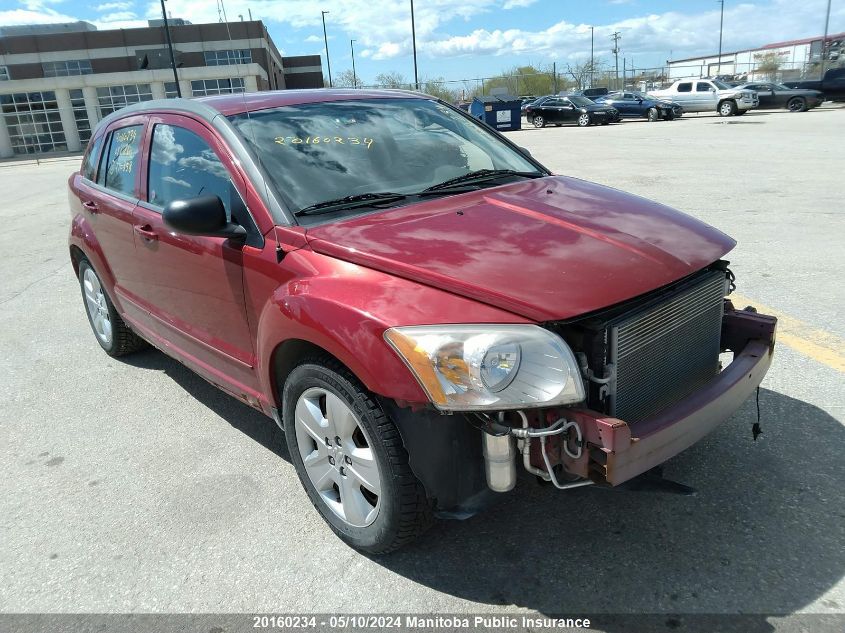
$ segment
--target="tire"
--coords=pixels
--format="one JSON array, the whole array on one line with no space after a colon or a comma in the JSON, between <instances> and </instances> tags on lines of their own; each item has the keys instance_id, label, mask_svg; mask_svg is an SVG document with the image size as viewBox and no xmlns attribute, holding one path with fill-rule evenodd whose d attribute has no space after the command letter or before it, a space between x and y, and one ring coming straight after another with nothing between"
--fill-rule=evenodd
<instances>
[{"instance_id":1,"label":"tire","mask_svg":"<svg viewBox=\"0 0 845 633\"><path fill-rule=\"evenodd\" d=\"M432 523L432 506L423 486L410 469L408 456L398 429L380 406L352 374L333 359L316 357L307 359L290 373L282 389L283 425L292 463L313 505L336 535L355 549L374 554L386 553L402 547L422 534ZM325 438L314 437L326 432ZM339 441L329 436L334 432Z\"/></svg>"},{"instance_id":2,"label":"tire","mask_svg":"<svg viewBox=\"0 0 845 633\"><path fill-rule=\"evenodd\" d=\"M806 101L803 97L792 97L787 103L787 109L791 112L803 112L808 110L807 106Z\"/></svg>"},{"instance_id":3,"label":"tire","mask_svg":"<svg viewBox=\"0 0 845 633\"><path fill-rule=\"evenodd\" d=\"M735 102L731 100L727 100L720 102L717 108L718 114L723 117L726 117L735 115L738 109Z\"/></svg>"},{"instance_id":4,"label":"tire","mask_svg":"<svg viewBox=\"0 0 845 633\"><path fill-rule=\"evenodd\" d=\"M577 125L580 127L584 127L589 126L591 122L589 114L583 113L577 118Z\"/></svg>"},{"instance_id":5,"label":"tire","mask_svg":"<svg viewBox=\"0 0 845 633\"><path fill-rule=\"evenodd\" d=\"M740 116L745 114L749 111L747 110L737 110L736 115L736 116Z\"/></svg>"},{"instance_id":6,"label":"tire","mask_svg":"<svg viewBox=\"0 0 845 633\"><path fill-rule=\"evenodd\" d=\"M650 122L656 122L659 118L659 111L655 108L652 107L647 110L647 120Z\"/></svg>"},{"instance_id":7,"label":"tire","mask_svg":"<svg viewBox=\"0 0 845 633\"><path fill-rule=\"evenodd\" d=\"M540 128L544 127L546 123L544 117L541 115L535 115L532 120L532 124L533 124L535 128Z\"/></svg>"},{"instance_id":8,"label":"tire","mask_svg":"<svg viewBox=\"0 0 845 633\"><path fill-rule=\"evenodd\" d=\"M669 121L671 121L675 119L675 115L673 110L668 110L665 116L664 115L664 120Z\"/></svg>"},{"instance_id":9,"label":"tire","mask_svg":"<svg viewBox=\"0 0 845 633\"><path fill-rule=\"evenodd\" d=\"M604 125L609 125L610 122L608 121L605 121L601 122L601 125L606 126Z\"/></svg>"},{"instance_id":10,"label":"tire","mask_svg":"<svg viewBox=\"0 0 845 633\"><path fill-rule=\"evenodd\" d=\"M83 302L88 320L97 341L106 353L113 357L119 357L139 350L147 346L147 343L130 329L118 314L113 304L105 290L99 277L94 269L86 259L82 259L78 265L80 287L82 292Z\"/></svg>"}]
</instances>

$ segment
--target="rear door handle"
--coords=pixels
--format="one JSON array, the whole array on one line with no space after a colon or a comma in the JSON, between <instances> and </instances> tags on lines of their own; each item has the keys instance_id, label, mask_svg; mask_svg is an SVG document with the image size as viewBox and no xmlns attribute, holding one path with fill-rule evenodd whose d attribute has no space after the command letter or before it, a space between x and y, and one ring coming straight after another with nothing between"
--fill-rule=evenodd
<instances>
[{"instance_id":1,"label":"rear door handle","mask_svg":"<svg viewBox=\"0 0 845 633\"><path fill-rule=\"evenodd\" d=\"M82 206L88 211L93 214L99 213L99 208L96 202L92 201L87 201L82 203Z\"/></svg>"},{"instance_id":2,"label":"rear door handle","mask_svg":"<svg viewBox=\"0 0 845 633\"><path fill-rule=\"evenodd\" d=\"M158 240L158 236L156 232L152 230L151 226L147 224L142 226L134 225L134 231L144 239L149 241L153 241Z\"/></svg>"}]
</instances>

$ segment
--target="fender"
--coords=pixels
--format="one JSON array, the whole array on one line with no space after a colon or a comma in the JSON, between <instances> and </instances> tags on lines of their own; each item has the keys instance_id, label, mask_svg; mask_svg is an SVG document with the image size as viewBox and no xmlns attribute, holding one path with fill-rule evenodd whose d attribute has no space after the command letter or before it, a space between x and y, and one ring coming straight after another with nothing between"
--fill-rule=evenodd
<instances>
[{"instance_id":1,"label":"fender","mask_svg":"<svg viewBox=\"0 0 845 633\"><path fill-rule=\"evenodd\" d=\"M114 291L115 279L112 271L105 258L101 247L89 223L83 215L78 214L73 217L68 243L69 248L74 246L81 250L86 258L90 261L104 285L109 297L119 313L123 314L123 308L119 301L119 297ZM78 277L78 270L74 262L74 269Z\"/></svg>"},{"instance_id":2,"label":"fender","mask_svg":"<svg viewBox=\"0 0 845 633\"><path fill-rule=\"evenodd\" d=\"M263 306L258 320L256 349L258 370L263 392L278 407L278 388L274 374L274 353L284 341L299 340L313 344L331 354L347 367L371 392L409 406L428 404L428 398L404 362L383 339L385 329L396 326L431 324L431 313L439 314L439 323L529 323L525 318L445 291L303 249L287 255L284 264L287 269L309 270L310 274L296 276L276 288Z\"/></svg>"}]
</instances>

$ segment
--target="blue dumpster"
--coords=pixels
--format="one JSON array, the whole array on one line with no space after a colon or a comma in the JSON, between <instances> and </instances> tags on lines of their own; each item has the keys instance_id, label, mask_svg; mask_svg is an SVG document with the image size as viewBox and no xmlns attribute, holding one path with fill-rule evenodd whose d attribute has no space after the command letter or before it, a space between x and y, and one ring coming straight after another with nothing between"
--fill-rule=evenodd
<instances>
[{"instance_id":1,"label":"blue dumpster","mask_svg":"<svg viewBox=\"0 0 845 633\"><path fill-rule=\"evenodd\" d=\"M509 95L476 96L469 106L469 112L477 118L485 122L491 127L499 131L515 131L521 129L521 102L517 97Z\"/></svg>"}]
</instances>

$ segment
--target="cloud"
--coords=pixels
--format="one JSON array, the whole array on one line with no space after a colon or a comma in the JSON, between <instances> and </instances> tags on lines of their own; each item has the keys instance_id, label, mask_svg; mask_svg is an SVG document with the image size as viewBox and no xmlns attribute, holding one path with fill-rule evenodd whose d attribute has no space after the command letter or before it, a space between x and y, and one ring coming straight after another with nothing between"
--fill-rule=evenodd
<instances>
[{"instance_id":1,"label":"cloud","mask_svg":"<svg viewBox=\"0 0 845 633\"><path fill-rule=\"evenodd\" d=\"M11 10L0 11L0 26L6 26L36 24L47 24L69 22L73 22L79 19L50 10L40 10L15 9Z\"/></svg>"},{"instance_id":2,"label":"cloud","mask_svg":"<svg viewBox=\"0 0 845 633\"><path fill-rule=\"evenodd\" d=\"M131 9L133 6L133 2L108 2L94 7L94 10L99 12L110 11L118 11Z\"/></svg>"},{"instance_id":3,"label":"cloud","mask_svg":"<svg viewBox=\"0 0 845 633\"><path fill-rule=\"evenodd\" d=\"M516 8L524 8L533 4L538 0L506 0L502 6L503 9L508 10Z\"/></svg>"},{"instance_id":4,"label":"cloud","mask_svg":"<svg viewBox=\"0 0 845 633\"><path fill-rule=\"evenodd\" d=\"M136 20L137 17L135 13L131 11L120 11L100 16L98 21L104 23L108 23L132 21Z\"/></svg>"}]
</instances>

